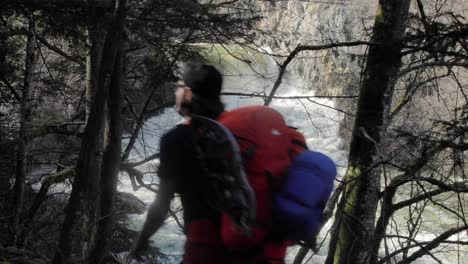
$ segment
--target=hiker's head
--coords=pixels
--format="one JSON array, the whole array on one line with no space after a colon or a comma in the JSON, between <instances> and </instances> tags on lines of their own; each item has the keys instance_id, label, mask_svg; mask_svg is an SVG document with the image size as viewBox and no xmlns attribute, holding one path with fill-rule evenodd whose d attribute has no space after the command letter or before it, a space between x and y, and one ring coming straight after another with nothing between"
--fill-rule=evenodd
<instances>
[{"instance_id":1,"label":"hiker's head","mask_svg":"<svg viewBox=\"0 0 468 264\"><path fill-rule=\"evenodd\" d=\"M191 113L210 115L209 111L217 111L217 109L221 104L220 97L222 86L222 78L221 74L214 66L196 62L191 62L184 65L183 70L182 78L176 85L176 104L177 110L185 116Z\"/></svg>"}]
</instances>

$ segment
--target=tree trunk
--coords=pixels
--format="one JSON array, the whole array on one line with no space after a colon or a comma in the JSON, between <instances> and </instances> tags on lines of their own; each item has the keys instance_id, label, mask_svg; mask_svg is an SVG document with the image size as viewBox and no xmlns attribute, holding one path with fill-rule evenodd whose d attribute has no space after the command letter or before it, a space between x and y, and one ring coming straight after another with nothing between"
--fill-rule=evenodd
<instances>
[{"instance_id":1,"label":"tree trunk","mask_svg":"<svg viewBox=\"0 0 468 264\"><path fill-rule=\"evenodd\" d=\"M105 87L99 87L96 94L85 129L82 139L76 170L76 175L73 182L72 189L66 210L65 218L63 222L58 245L59 249L54 258L54 264L65 263L70 258L72 238L71 233L74 228L75 221L81 216L78 210L83 209L84 222L91 224L93 218L95 201L90 198L91 193L97 194L99 190L90 187L92 182L95 183L99 176L99 162L101 158L99 154L99 144L101 136L103 124L105 121L104 113L105 109L105 102L106 94ZM89 228L84 227L83 235L86 242L89 233ZM86 248L86 245L81 246Z\"/></svg>"},{"instance_id":2,"label":"tree trunk","mask_svg":"<svg viewBox=\"0 0 468 264\"><path fill-rule=\"evenodd\" d=\"M99 86L99 81L106 38L106 24L103 19L106 15L106 11L96 6L94 0L89 8L88 35L88 41L90 45L86 60L86 99L85 97L86 119L87 124L94 111L99 111L99 117L100 123L96 123L94 141L89 147L94 149L92 155L93 163L90 163L88 176L84 180L81 187L79 211L80 209L83 217L79 228L84 238L81 245L81 258L86 258L88 250L90 246L91 235L96 222L98 202L100 190L99 186L101 170L102 154L104 150L106 129L108 122L106 116L106 101L107 87ZM101 104L95 107L94 104Z\"/></svg>"},{"instance_id":3,"label":"tree trunk","mask_svg":"<svg viewBox=\"0 0 468 264\"><path fill-rule=\"evenodd\" d=\"M34 33L34 22L32 18L29 19L29 29L27 39L25 65L24 81L22 89L22 93L20 109L20 123L18 143L16 167L16 178L14 188L14 205L16 211L14 221L15 243L20 232L20 221L24 203L24 195L25 183L27 172L28 144L29 144L28 131L30 129L32 106L32 85L34 72L37 62L36 41Z\"/></svg>"},{"instance_id":4,"label":"tree trunk","mask_svg":"<svg viewBox=\"0 0 468 264\"><path fill-rule=\"evenodd\" d=\"M96 206L100 199L90 200L91 196L98 198L100 193L99 187L92 187L92 182L100 182L101 170L100 163L101 159L96 148L102 140L101 135L105 123L105 108L107 96L108 95L116 62L117 53L121 43L121 38L125 17L125 0L121 0L117 2L113 21L107 33L99 66L99 73L97 77L97 87L96 92L82 140L77 166L76 177L74 181L59 240L59 248L54 257L54 264L63 263L69 261L71 252L71 233L80 206L84 208L85 217L90 217L94 219L93 215L97 213ZM110 144L110 150L105 158L109 163L113 158L116 150L114 144ZM113 174L113 165L109 165L104 171L107 177ZM107 190L103 190L106 192L105 199L113 194ZM113 124L114 133L119 125ZM90 234L84 234L85 241L88 239ZM115 143L117 135L111 135ZM83 253L88 247L84 244ZM94 222L90 225L94 226Z\"/></svg>"},{"instance_id":5,"label":"tree trunk","mask_svg":"<svg viewBox=\"0 0 468 264\"><path fill-rule=\"evenodd\" d=\"M118 58L115 64L110 88L108 98L109 140L104 153L100 183L99 209L97 227L91 240L90 252L88 258L88 263L101 263L108 249L109 241L109 234L112 228L113 212L113 208L118 179L118 174L120 166L121 154L121 136L122 132L121 121L121 94L124 72L122 65L125 59L121 58L122 50L120 49L118 54Z\"/></svg>"},{"instance_id":6,"label":"tree trunk","mask_svg":"<svg viewBox=\"0 0 468 264\"><path fill-rule=\"evenodd\" d=\"M93 8L90 12L92 13L88 28L88 38L87 40L89 47L86 58L86 83L85 102L86 120L88 120L94 98L96 93L97 87L97 77L99 73L100 60L102 55L102 51L105 39L105 26L103 22L98 19L106 14L101 9Z\"/></svg>"},{"instance_id":7,"label":"tree trunk","mask_svg":"<svg viewBox=\"0 0 468 264\"><path fill-rule=\"evenodd\" d=\"M351 143L347 172L345 176L346 188L341 198L335 221L335 229L332 234L329 251L326 263L358 263L362 264L369 263L371 255L378 252L372 252L372 239L380 185L379 155L378 150L382 131L385 126L390 106L397 75L401 62L401 41L404 35L407 15L409 11L410 1L406 0L380 0L374 25L371 41L377 44L370 47L362 83Z\"/></svg>"}]
</instances>

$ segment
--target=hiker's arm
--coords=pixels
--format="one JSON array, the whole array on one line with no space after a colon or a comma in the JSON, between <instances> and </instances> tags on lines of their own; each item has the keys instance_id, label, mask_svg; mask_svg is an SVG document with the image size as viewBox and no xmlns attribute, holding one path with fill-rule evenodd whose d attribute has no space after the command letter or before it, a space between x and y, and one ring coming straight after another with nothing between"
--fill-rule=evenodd
<instances>
[{"instance_id":1,"label":"hiker's arm","mask_svg":"<svg viewBox=\"0 0 468 264\"><path fill-rule=\"evenodd\" d=\"M159 191L157 195L156 199L150 207L142 230L139 235L137 240L132 250L133 254L137 255L148 247L148 240L163 224L170 207L170 203L174 195L175 189L175 184L174 180L170 179L161 178L160 180Z\"/></svg>"},{"instance_id":2,"label":"hiker's arm","mask_svg":"<svg viewBox=\"0 0 468 264\"><path fill-rule=\"evenodd\" d=\"M169 212L170 202L174 195L175 189L175 178L178 172L176 169L178 168L175 162L177 158L177 152L178 148L174 147L175 145L173 133L169 133L162 136L160 143L160 165L158 168L158 176L160 180L159 185L159 190L155 200L149 209L146 220L134 248L140 250L148 246L148 240L162 225L168 212Z\"/></svg>"}]
</instances>

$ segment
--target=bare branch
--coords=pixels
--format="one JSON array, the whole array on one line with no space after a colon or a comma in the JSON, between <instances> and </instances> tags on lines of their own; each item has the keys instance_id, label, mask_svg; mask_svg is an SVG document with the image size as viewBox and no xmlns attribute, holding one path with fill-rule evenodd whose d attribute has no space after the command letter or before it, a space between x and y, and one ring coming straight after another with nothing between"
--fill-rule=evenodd
<instances>
[{"instance_id":1,"label":"bare branch","mask_svg":"<svg viewBox=\"0 0 468 264\"><path fill-rule=\"evenodd\" d=\"M433 77L423 81L418 82L416 86L414 83L418 80L419 74L419 70L423 70L420 68L417 73L414 77L412 84L408 85L406 89L405 93L402 98L399 102L395 109L392 110L390 116L390 120L394 118L408 103L412 101L413 96L415 95L416 91L424 85L445 77L449 76L450 72L450 71L442 75L437 75Z\"/></svg>"},{"instance_id":2,"label":"bare branch","mask_svg":"<svg viewBox=\"0 0 468 264\"><path fill-rule=\"evenodd\" d=\"M308 101L315 104L331 109L345 114L350 116L355 117L355 115L347 112L341 109L336 108L323 104L317 102L312 100L309 98L308 97Z\"/></svg>"},{"instance_id":3,"label":"bare branch","mask_svg":"<svg viewBox=\"0 0 468 264\"><path fill-rule=\"evenodd\" d=\"M421 0L417 0L417 3L419 11L421 15L421 19L424 26L426 32L428 33L429 31L429 25L427 21L427 17L425 13L423 4Z\"/></svg>"},{"instance_id":4,"label":"bare branch","mask_svg":"<svg viewBox=\"0 0 468 264\"><path fill-rule=\"evenodd\" d=\"M158 190L153 188L150 183L148 184L144 183L143 178L143 173L142 173L138 170L132 167L131 165L122 163L121 165L121 169L127 172L129 175L131 179L132 185L134 191L138 190L141 187L143 187L155 193L158 193ZM183 225L174 211L170 209L169 213L174 219L179 227L183 229L184 227ZM135 178L140 185L140 186L137 186L135 182Z\"/></svg>"},{"instance_id":5,"label":"bare branch","mask_svg":"<svg viewBox=\"0 0 468 264\"><path fill-rule=\"evenodd\" d=\"M443 242L451 236L463 231L468 230L468 226L464 226L456 228L449 229L451 230L446 231L438 236L433 240L419 250L415 252L407 258L400 261L396 264L408 264L425 255L430 254L431 250L437 247Z\"/></svg>"},{"instance_id":6,"label":"bare branch","mask_svg":"<svg viewBox=\"0 0 468 264\"><path fill-rule=\"evenodd\" d=\"M413 242L413 244L408 244L410 245L401 248L392 252L381 259L379 261L377 264L382 264L387 261L399 254L406 252L410 249L417 247L423 247L423 246L428 244L430 242L420 242L411 237L399 235L387 235L386 238L393 238L402 239Z\"/></svg>"},{"instance_id":7,"label":"bare branch","mask_svg":"<svg viewBox=\"0 0 468 264\"><path fill-rule=\"evenodd\" d=\"M132 182L132 186L134 191L138 190L139 188L143 187L153 192L157 193L159 191L158 190L153 188L151 184L146 184L143 180L143 173L133 167L126 164L122 163L120 169L127 172L129 175ZM141 186L136 185L135 179L140 185Z\"/></svg>"},{"instance_id":8,"label":"bare branch","mask_svg":"<svg viewBox=\"0 0 468 264\"><path fill-rule=\"evenodd\" d=\"M436 190L428 193L431 197L444 192L450 191L459 193L463 193L468 192L468 187L466 184L462 183L447 184L442 181L433 178L427 177L408 177L404 176L405 174L394 178L390 184L381 194L382 195L391 190L409 182L414 181L418 182L423 181L430 183L439 187L441 191L440 193ZM413 199L401 202L400 203L402 204L397 207L403 206L403 204L410 203L411 200L416 199L422 199L422 197L414 197Z\"/></svg>"},{"instance_id":9,"label":"bare branch","mask_svg":"<svg viewBox=\"0 0 468 264\"><path fill-rule=\"evenodd\" d=\"M461 67L468 68L468 61L465 61L455 60L450 62L444 61L438 61L422 63L418 65L406 68L400 71L399 74L401 76L405 75L413 71L420 69L431 67L445 67L449 68L454 67Z\"/></svg>"},{"instance_id":10,"label":"bare branch","mask_svg":"<svg viewBox=\"0 0 468 264\"><path fill-rule=\"evenodd\" d=\"M315 95L313 96L273 96L273 99L303 99L318 98L339 99L354 99L359 97L356 95L347 95L337 96L319 95ZM264 95L252 93L253 94L243 93L225 92L221 95L228 96L232 96L249 97L262 98L266 97Z\"/></svg>"},{"instance_id":11,"label":"bare branch","mask_svg":"<svg viewBox=\"0 0 468 264\"><path fill-rule=\"evenodd\" d=\"M451 244L466 245L468 245L468 241L453 241L447 240L441 243Z\"/></svg>"},{"instance_id":12,"label":"bare branch","mask_svg":"<svg viewBox=\"0 0 468 264\"><path fill-rule=\"evenodd\" d=\"M72 56L68 54L59 48L49 43L47 40L40 36L36 35L37 40L39 41L45 46L49 49L53 51L67 59L78 64L79 66L84 67L85 67L85 63L79 58Z\"/></svg>"},{"instance_id":13,"label":"bare branch","mask_svg":"<svg viewBox=\"0 0 468 264\"><path fill-rule=\"evenodd\" d=\"M171 217L173 217L177 224L182 230L184 229L184 225L181 222L176 214L173 210L169 209L169 213Z\"/></svg>"},{"instance_id":14,"label":"bare branch","mask_svg":"<svg viewBox=\"0 0 468 264\"><path fill-rule=\"evenodd\" d=\"M136 162L131 162L125 163L126 166L135 167L146 163L155 159L158 159L160 157L159 153L156 153L140 161Z\"/></svg>"},{"instance_id":15,"label":"bare branch","mask_svg":"<svg viewBox=\"0 0 468 264\"><path fill-rule=\"evenodd\" d=\"M19 240L23 243L28 233L32 230L30 230L33 223L33 219L40 208L42 203L47 199L47 194L51 185L64 182L68 179L74 177L75 171L75 167L69 167L46 178L43 182L39 191L35 196L33 201L31 205L23 216L21 221L23 222L24 226L23 230L21 232Z\"/></svg>"},{"instance_id":16,"label":"bare branch","mask_svg":"<svg viewBox=\"0 0 468 264\"><path fill-rule=\"evenodd\" d=\"M138 115L137 115L135 110L132 104L132 103L128 97L129 96L124 96L124 99L128 106L133 117L133 118L137 120L138 119Z\"/></svg>"},{"instance_id":17,"label":"bare branch","mask_svg":"<svg viewBox=\"0 0 468 264\"><path fill-rule=\"evenodd\" d=\"M281 84L282 83L282 79L288 65L300 52L305 51L315 51L329 49L339 47L348 47L366 45L372 45L376 44L371 42L365 41L355 41L353 42L340 42L314 46L304 45L300 45L295 48L289 55L283 63L283 64L279 65L279 72L278 76L268 97L265 101L264 105L269 105L273 99L274 95Z\"/></svg>"},{"instance_id":18,"label":"bare branch","mask_svg":"<svg viewBox=\"0 0 468 264\"><path fill-rule=\"evenodd\" d=\"M410 199L403 201L397 203L392 206L392 209L395 210L395 211L411 205L422 201L427 199L427 198L436 196L443 193L447 192L450 190L438 189L437 189L414 197Z\"/></svg>"},{"instance_id":19,"label":"bare branch","mask_svg":"<svg viewBox=\"0 0 468 264\"><path fill-rule=\"evenodd\" d=\"M154 96L159 87L158 86L154 86L145 102L137 120L132 132L129 142L126 147L122 155L122 162L127 160L134 145L137 139L139 133L144 124L145 119L147 116L147 111ZM159 111L173 104L173 102L166 102L165 104L160 105L155 109L150 111ZM174 60L170 63L169 68L170 70L176 64L178 56L182 51L182 48L177 49L177 55ZM183 44L193 35L193 30L189 30L191 31L185 36L185 39L181 42L181 48Z\"/></svg>"},{"instance_id":20,"label":"bare branch","mask_svg":"<svg viewBox=\"0 0 468 264\"><path fill-rule=\"evenodd\" d=\"M450 38L457 39L465 39L468 35L468 26L465 25L461 28L443 33L431 34L426 33L421 35L410 36L405 39L405 41L417 40L418 39L431 37L432 41L427 42L426 46L421 46L403 45L403 48L407 48L408 50L401 53L401 56L405 56L417 52L422 51L440 53L449 55L460 56L465 54L453 52L449 52L445 49L434 49L437 43L441 41L445 41Z\"/></svg>"},{"instance_id":21,"label":"bare branch","mask_svg":"<svg viewBox=\"0 0 468 264\"><path fill-rule=\"evenodd\" d=\"M468 150L468 143L462 143L464 142L458 143L456 143L452 141L445 140L443 141L437 141L443 144L445 144L446 148L454 149L455 150L464 151Z\"/></svg>"},{"instance_id":22,"label":"bare branch","mask_svg":"<svg viewBox=\"0 0 468 264\"><path fill-rule=\"evenodd\" d=\"M85 123L83 122L63 122L65 123L58 124L54 124L42 125L36 129L36 128L31 129L30 134L30 138L35 138L43 136L50 134L56 134L72 136L80 137L82 136L82 132L80 131L81 125L82 127Z\"/></svg>"},{"instance_id":23,"label":"bare branch","mask_svg":"<svg viewBox=\"0 0 468 264\"><path fill-rule=\"evenodd\" d=\"M19 94L15 91L14 87L10 84L3 74L0 74L0 80L3 82L13 95L15 99L19 102L21 102L21 98Z\"/></svg>"}]
</instances>

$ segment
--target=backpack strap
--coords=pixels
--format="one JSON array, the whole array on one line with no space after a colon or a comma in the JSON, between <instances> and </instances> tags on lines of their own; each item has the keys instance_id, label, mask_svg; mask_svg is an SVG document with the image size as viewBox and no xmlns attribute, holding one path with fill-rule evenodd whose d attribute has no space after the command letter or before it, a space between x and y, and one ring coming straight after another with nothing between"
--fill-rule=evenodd
<instances>
[{"instance_id":1,"label":"backpack strap","mask_svg":"<svg viewBox=\"0 0 468 264\"><path fill-rule=\"evenodd\" d=\"M301 141L297 139L292 139L291 142L293 144L303 148L304 150L308 150L308 147L305 142Z\"/></svg>"},{"instance_id":2,"label":"backpack strap","mask_svg":"<svg viewBox=\"0 0 468 264\"><path fill-rule=\"evenodd\" d=\"M287 131L286 131L288 135L290 140L289 153L290 160L292 160L301 153L305 151L309 150L307 145L306 142L304 135L300 132L294 127L288 126Z\"/></svg>"},{"instance_id":3,"label":"backpack strap","mask_svg":"<svg viewBox=\"0 0 468 264\"><path fill-rule=\"evenodd\" d=\"M245 150L241 152L241 154L243 162L244 162L250 159L255 153L257 147L253 141L247 138L234 134L233 134L237 141L245 141L250 143L252 145Z\"/></svg>"}]
</instances>

